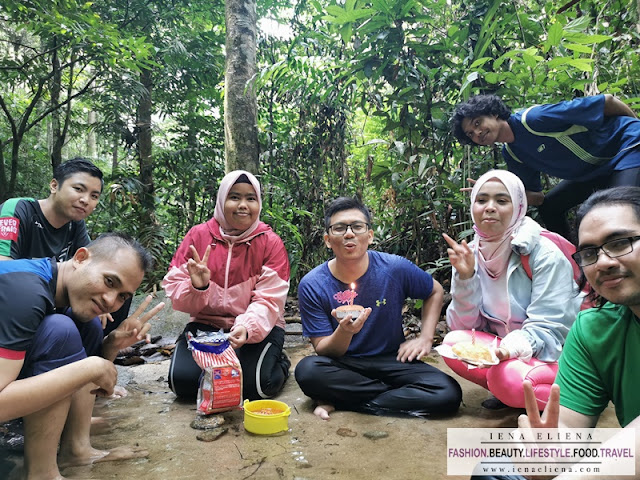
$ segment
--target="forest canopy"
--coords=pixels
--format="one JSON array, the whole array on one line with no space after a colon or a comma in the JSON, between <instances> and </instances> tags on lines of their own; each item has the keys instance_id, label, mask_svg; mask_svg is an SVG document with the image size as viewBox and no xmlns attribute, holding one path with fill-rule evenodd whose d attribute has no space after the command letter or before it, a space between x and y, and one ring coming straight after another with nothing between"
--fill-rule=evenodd
<instances>
[{"instance_id":1,"label":"forest canopy","mask_svg":"<svg viewBox=\"0 0 640 480\"><path fill-rule=\"evenodd\" d=\"M450 132L449 119L456 104L478 93L496 93L513 109L602 93L614 94L636 111L640 111L640 26L637 1L611 0L538 1L396 0L266 0L258 3L257 73L247 88L256 94L260 177L263 187L263 218L284 240L291 259L293 294L300 278L329 255L322 241L322 212L327 202L340 195L359 196L373 211L376 249L405 256L440 276L449 275L443 231L458 239L469 235L468 196L459 189L491 167L504 168L498 149L462 147ZM161 279L175 249L189 228L212 217L218 183L224 174L225 8L224 1L108 0L88 1L4 0L0 8L0 201L16 196L46 197L53 167L68 158L84 156L95 162L107 175L99 207L87 220L91 236L110 230L123 230L139 238L154 254L158 267L144 288L150 288ZM558 180L545 177L546 189Z\"/></svg>"}]
</instances>

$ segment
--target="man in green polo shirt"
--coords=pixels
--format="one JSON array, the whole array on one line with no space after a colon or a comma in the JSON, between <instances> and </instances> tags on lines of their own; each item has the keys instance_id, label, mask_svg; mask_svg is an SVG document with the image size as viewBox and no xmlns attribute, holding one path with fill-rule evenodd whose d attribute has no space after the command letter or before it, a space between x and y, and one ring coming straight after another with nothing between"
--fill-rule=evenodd
<instances>
[{"instance_id":1,"label":"man in green polo shirt","mask_svg":"<svg viewBox=\"0 0 640 480\"><path fill-rule=\"evenodd\" d=\"M544 414L540 417L531 384L525 381L525 396L527 400L527 414L519 418L520 428L594 428L602 412L612 401L620 425L625 428L634 428L640 433L640 383L637 375L640 360L640 187L619 187L595 192L578 210L578 250L573 256L582 269L587 280L598 295L607 301L602 307L580 312L567 337L559 363L559 371ZM640 472L640 462L636 451L636 472ZM615 472L607 472L607 479L617 478ZM640 437L636 433L636 447Z\"/></svg>"}]
</instances>

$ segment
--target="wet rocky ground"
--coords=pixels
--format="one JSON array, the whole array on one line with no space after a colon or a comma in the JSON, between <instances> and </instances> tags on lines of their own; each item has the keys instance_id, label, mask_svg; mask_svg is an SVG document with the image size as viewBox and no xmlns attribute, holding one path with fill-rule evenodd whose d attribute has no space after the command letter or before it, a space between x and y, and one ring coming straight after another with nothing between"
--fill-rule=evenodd
<instances>
[{"instance_id":1,"label":"wet rocky ground","mask_svg":"<svg viewBox=\"0 0 640 480\"><path fill-rule=\"evenodd\" d=\"M199 440L204 431L191 427L197 415L194 403L178 400L168 387L167 377L171 344L179 334L188 318L168 306L154 325L152 333L158 340L158 345L137 358L131 365L119 366L119 384L126 387L129 395L120 399L102 399L97 402L95 414L106 418L106 423L93 429L92 442L96 448L108 449L121 445L140 445L149 451L148 458L65 468L61 473L71 479L224 479L233 480L262 479L289 480L416 479L467 478L447 476L446 449L448 428L515 427L520 410L510 408L494 411L484 409L479 405L487 396L486 390L460 378L464 394L463 404L458 414L452 417L428 419L377 417L348 412L334 412L329 421L323 421L312 415L312 402L303 395L292 376L277 399L290 405L289 432L276 436L258 436L244 431L243 412L238 410L221 414L226 431L212 441ZM309 344L300 334L300 325L295 323L295 311L290 313L286 346L294 366L303 357L313 353ZM4 447L0 452L0 479L20 478L22 461L21 452ZM598 426L618 427L613 410L609 407ZM433 352L426 360L451 374L438 354Z\"/></svg>"}]
</instances>

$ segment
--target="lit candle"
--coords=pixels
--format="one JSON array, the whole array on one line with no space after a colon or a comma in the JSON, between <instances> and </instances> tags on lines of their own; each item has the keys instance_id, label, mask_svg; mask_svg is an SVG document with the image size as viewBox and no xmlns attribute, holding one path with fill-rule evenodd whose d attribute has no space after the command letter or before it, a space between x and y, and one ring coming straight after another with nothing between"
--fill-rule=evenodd
<instances>
[{"instance_id":1,"label":"lit candle","mask_svg":"<svg viewBox=\"0 0 640 480\"><path fill-rule=\"evenodd\" d=\"M472 328L471 337L471 341L472 345L475 345L476 337L475 332L475 328Z\"/></svg>"},{"instance_id":2,"label":"lit candle","mask_svg":"<svg viewBox=\"0 0 640 480\"><path fill-rule=\"evenodd\" d=\"M332 298L336 299L340 304L352 306L355 298L359 295L355 291L355 283L350 284L351 290L347 289L343 291L336 292Z\"/></svg>"}]
</instances>

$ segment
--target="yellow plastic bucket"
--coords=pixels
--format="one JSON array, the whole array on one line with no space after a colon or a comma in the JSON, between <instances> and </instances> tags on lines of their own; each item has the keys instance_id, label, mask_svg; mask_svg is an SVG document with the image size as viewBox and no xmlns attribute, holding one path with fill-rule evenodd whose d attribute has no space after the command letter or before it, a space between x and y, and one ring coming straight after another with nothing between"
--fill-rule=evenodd
<instances>
[{"instance_id":1,"label":"yellow plastic bucket","mask_svg":"<svg viewBox=\"0 0 640 480\"><path fill-rule=\"evenodd\" d=\"M283 432L288 430L288 418L291 412L290 408L286 403L275 400L263 400L251 401L245 400L243 405L244 411L244 427L246 431L256 434L265 435L269 435ZM280 413L258 413L267 409L275 410Z\"/></svg>"}]
</instances>

